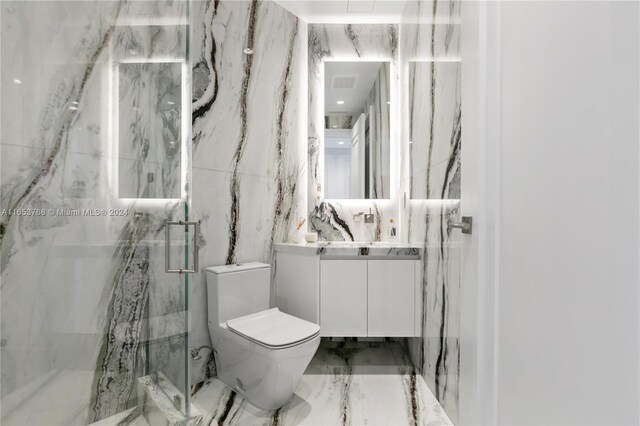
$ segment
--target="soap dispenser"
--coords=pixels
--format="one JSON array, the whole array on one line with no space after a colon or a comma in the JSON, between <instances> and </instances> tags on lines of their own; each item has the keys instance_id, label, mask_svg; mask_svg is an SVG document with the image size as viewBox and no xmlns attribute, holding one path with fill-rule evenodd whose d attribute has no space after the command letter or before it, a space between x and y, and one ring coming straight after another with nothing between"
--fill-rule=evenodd
<instances>
[{"instance_id":1,"label":"soap dispenser","mask_svg":"<svg viewBox=\"0 0 640 426\"><path fill-rule=\"evenodd\" d=\"M389 236L391 240L395 240L397 233L397 232L394 219L390 217L389 221L389 225L388 230Z\"/></svg>"}]
</instances>

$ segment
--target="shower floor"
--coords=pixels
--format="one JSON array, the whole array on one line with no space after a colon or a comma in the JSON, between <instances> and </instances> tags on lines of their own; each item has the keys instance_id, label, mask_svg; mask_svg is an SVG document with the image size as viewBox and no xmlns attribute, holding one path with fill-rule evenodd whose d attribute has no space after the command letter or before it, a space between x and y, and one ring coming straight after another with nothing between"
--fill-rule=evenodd
<instances>
[{"instance_id":1,"label":"shower floor","mask_svg":"<svg viewBox=\"0 0 640 426\"><path fill-rule=\"evenodd\" d=\"M262 410L253 406L217 379L210 379L194 390L192 403L204 417L203 425L345 425L452 425L451 421L421 376L414 373L414 368L399 344L395 342L365 343L353 342L345 343L323 342L306 371L291 402L277 411ZM131 422L123 421L127 413L101 421L100 425L124 425L147 426L146 422L140 416Z\"/></svg>"}]
</instances>

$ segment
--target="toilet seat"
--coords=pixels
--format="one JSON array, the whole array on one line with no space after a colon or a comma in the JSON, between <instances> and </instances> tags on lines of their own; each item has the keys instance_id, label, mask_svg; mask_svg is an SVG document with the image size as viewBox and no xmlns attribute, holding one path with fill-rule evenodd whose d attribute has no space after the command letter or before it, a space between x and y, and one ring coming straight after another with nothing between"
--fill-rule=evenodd
<instances>
[{"instance_id":1,"label":"toilet seat","mask_svg":"<svg viewBox=\"0 0 640 426\"><path fill-rule=\"evenodd\" d=\"M283 349L302 344L313 339L319 335L320 327L316 324L301 319L284 313L280 312L278 308L272 308L267 310L244 316L227 321L226 324L229 330L253 342L270 349Z\"/></svg>"}]
</instances>

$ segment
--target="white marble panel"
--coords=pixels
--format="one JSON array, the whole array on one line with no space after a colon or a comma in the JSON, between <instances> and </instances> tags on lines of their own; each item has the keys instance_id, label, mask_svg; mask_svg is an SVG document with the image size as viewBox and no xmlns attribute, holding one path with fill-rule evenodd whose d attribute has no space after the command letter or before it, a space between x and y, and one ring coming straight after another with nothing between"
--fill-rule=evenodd
<instances>
[{"instance_id":1,"label":"white marble panel","mask_svg":"<svg viewBox=\"0 0 640 426\"><path fill-rule=\"evenodd\" d=\"M401 21L402 39L400 44L403 72L406 77L404 109L406 115L403 121L402 190L409 198L401 209L402 217L402 239L423 246L422 272L423 276L422 295L423 300L422 337L408 339L409 352L413 362L419 369L426 382L452 419L456 421L458 413L458 391L460 352L459 342L460 294L459 248L460 230L449 230L448 224L459 220L460 206L460 179L465 177L461 174L460 153L463 146L460 130L461 104L460 80L461 64L459 54L460 11L461 3L456 0L440 2L422 0L408 3Z\"/></svg>"},{"instance_id":2,"label":"white marble panel","mask_svg":"<svg viewBox=\"0 0 640 426\"><path fill-rule=\"evenodd\" d=\"M408 62L409 126L408 130L411 180L410 195L412 199L438 199L459 198L460 190L461 104L460 77L461 63L457 61L443 61L429 60Z\"/></svg>"},{"instance_id":3,"label":"white marble panel","mask_svg":"<svg viewBox=\"0 0 640 426\"><path fill-rule=\"evenodd\" d=\"M223 1L213 4L206 2L194 2L194 14L202 17L203 25L194 26L193 55L193 89L194 93L193 116L193 133L196 156L193 167L275 177L279 172L278 162L301 161L298 147L303 128L298 119L298 97L302 95L306 64L302 63L306 41L306 25L288 12L271 2ZM250 55L242 53L246 46L252 47L254 53Z\"/></svg>"},{"instance_id":4,"label":"white marble panel","mask_svg":"<svg viewBox=\"0 0 640 426\"><path fill-rule=\"evenodd\" d=\"M0 157L2 160L2 168L0 171L0 182L5 181L18 173L20 169L23 159L23 147L19 145L12 145L2 144L0 147Z\"/></svg>"}]
</instances>

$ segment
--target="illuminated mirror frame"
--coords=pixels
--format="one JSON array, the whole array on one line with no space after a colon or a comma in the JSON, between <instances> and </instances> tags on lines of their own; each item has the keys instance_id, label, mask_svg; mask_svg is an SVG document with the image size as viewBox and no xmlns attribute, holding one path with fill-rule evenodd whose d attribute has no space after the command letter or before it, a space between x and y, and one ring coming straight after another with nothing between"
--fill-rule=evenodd
<instances>
[{"instance_id":1,"label":"illuminated mirror frame","mask_svg":"<svg viewBox=\"0 0 640 426\"><path fill-rule=\"evenodd\" d=\"M184 201L187 197L188 145L190 134L190 93L188 83L188 68L185 60L172 58L157 58L147 59L131 58L112 62L109 79L112 86L110 99L111 107L110 122L110 131L111 135L109 144L110 150L109 157L112 163L109 174L109 181L114 198L123 202L128 202L132 201L151 204L162 203L169 201ZM119 122L119 65L124 63L142 64L151 63L181 63L181 104L180 125L181 130L180 175L180 198L119 198L119 151L120 147Z\"/></svg>"},{"instance_id":2,"label":"illuminated mirror frame","mask_svg":"<svg viewBox=\"0 0 640 426\"><path fill-rule=\"evenodd\" d=\"M342 203L347 204L351 202L376 202L383 203L397 200L399 186L398 177L400 157L399 128L399 121L398 117L399 109L399 93L398 86L399 84L396 67L394 65L394 59L389 57L368 57L364 58L358 57L333 57L331 58L323 58L320 64L320 83L322 90L320 94L321 104L320 112L322 113L322 117L314 117L322 124L321 135L318 131L320 141L319 145L318 160L318 166L321 173L320 177L322 182L320 194L320 198L324 201L332 203ZM324 96L325 80L325 62L380 62L389 64L389 98L390 102L389 109L389 193L388 197L372 199L365 198L339 199L326 198L325 193L326 189L324 184L325 180L325 133L324 124L325 102Z\"/></svg>"}]
</instances>

